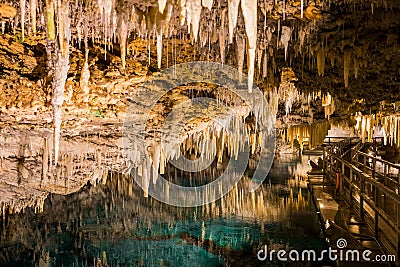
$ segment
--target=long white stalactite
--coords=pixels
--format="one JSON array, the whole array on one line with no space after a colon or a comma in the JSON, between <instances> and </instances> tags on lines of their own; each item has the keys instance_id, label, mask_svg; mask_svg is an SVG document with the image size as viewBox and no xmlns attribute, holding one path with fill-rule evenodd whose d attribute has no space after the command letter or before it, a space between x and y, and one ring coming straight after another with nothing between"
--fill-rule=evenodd
<instances>
[{"instance_id":1,"label":"long white stalactite","mask_svg":"<svg viewBox=\"0 0 400 267\"><path fill-rule=\"evenodd\" d=\"M251 94L252 91L254 75L257 38L257 0L241 0L241 6L244 18L245 23L245 27L247 38L247 52L248 82L248 90Z\"/></svg>"}]
</instances>

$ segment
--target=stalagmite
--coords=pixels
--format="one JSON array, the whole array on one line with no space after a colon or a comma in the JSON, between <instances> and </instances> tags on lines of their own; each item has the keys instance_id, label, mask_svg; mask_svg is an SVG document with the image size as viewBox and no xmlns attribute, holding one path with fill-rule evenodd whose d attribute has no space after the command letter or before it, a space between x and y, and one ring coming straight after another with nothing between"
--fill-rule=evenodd
<instances>
[{"instance_id":1,"label":"stalagmite","mask_svg":"<svg viewBox=\"0 0 400 267\"><path fill-rule=\"evenodd\" d=\"M288 45L291 38L291 28L290 28L286 26L282 26L281 41L282 45L284 46L285 60L286 62L287 56Z\"/></svg>"},{"instance_id":2,"label":"stalagmite","mask_svg":"<svg viewBox=\"0 0 400 267\"><path fill-rule=\"evenodd\" d=\"M351 55L351 50L347 49L344 52L344 59L343 57L344 65L344 74L345 88L348 88L349 78L350 67Z\"/></svg>"},{"instance_id":3,"label":"stalagmite","mask_svg":"<svg viewBox=\"0 0 400 267\"><path fill-rule=\"evenodd\" d=\"M257 0L241 0L241 6L243 14L245 24L245 28L247 37L247 61L248 75L247 73L248 79L248 90L251 94L252 91L254 75L255 63L256 48L257 40Z\"/></svg>"},{"instance_id":4,"label":"stalagmite","mask_svg":"<svg viewBox=\"0 0 400 267\"><path fill-rule=\"evenodd\" d=\"M236 26L237 22L238 12L240 0L228 0L228 9L229 35L229 43L231 43L233 42L233 38L234 30Z\"/></svg>"}]
</instances>

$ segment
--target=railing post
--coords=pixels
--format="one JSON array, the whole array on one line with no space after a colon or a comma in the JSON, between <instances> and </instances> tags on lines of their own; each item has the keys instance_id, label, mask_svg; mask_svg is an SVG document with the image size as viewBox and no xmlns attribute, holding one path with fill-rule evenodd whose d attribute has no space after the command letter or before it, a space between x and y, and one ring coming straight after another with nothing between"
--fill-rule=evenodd
<instances>
[{"instance_id":1,"label":"railing post","mask_svg":"<svg viewBox=\"0 0 400 267\"><path fill-rule=\"evenodd\" d=\"M345 166L344 162L341 162L342 166L341 170L341 174L342 176L340 180L340 194L344 196L344 192L343 188L344 184L345 172Z\"/></svg>"},{"instance_id":2,"label":"railing post","mask_svg":"<svg viewBox=\"0 0 400 267\"><path fill-rule=\"evenodd\" d=\"M400 223L399 225L400 221L400 217L399 206L398 204L396 207L397 224L397 249L398 253L397 258L397 263L399 263L400 259L399 260L400 254Z\"/></svg>"},{"instance_id":3,"label":"railing post","mask_svg":"<svg viewBox=\"0 0 400 267\"><path fill-rule=\"evenodd\" d=\"M379 206L379 194L378 189L375 185L375 203L376 210L375 208L374 229L374 233L376 238L379 238L379 229L378 225L379 219L379 214L378 210Z\"/></svg>"},{"instance_id":4,"label":"railing post","mask_svg":"<svg viewBox=\"0 0 400 267\"><path fill-rule=\"evenodd\" d=\"M397 192L395 193L400 194L400 168L398 168L398 172L397 187Z\"/></svg>"},{"instance_id":5,"label":"railing post","mask_svg":"<svg viewBox=\"0 0 400 267\"><path fill-rule=\"evenodd\" d=\"M350 162L353 166L353 159L354 153L353 148L350 148Z\"/></svg>"},{"instance_id":6,"label":"railing post","mask_svg":"<svg viewBox=\"0 0 400 267\"><path fill-rule=\"evenodd\" d=\"M350 175L349 173L350 178L349 176L350 181L349 192L349 197L350 204L351 208L353 205L352 196L353 180L353 169L351 165L350 168Z\"/></svg>"},{"instance_id":7,"label":"railing post","mask_svg":"<svg viewBox=\"0 0 400 267\"><path fill-rule=\"evenodd\" d=\"M365 155L363 155L363 160L364 158L363 163L363 171L366 172L367 170L367 162L366 164L367 159Z\"/></svg>"},{"instance_id":8,"label":"railing post","mask_svg":"<svg viewBox=\"0 0 400 267\"><path fill-rule=\"evenodd\" d=\"M365 182L365 178L361 173L360 176L360 208L360 216L361 222L364 222L364 200Z\"/></svg>"},{"instance_id":9,"label":"railing post","mask_svg":"<svg viewBox=\"0 0 400 267\"><path fill-rule=\"evenodd\" d=\"M376 157L373 157L373 161L372 172L372 178L376 179L375 178L376 161Z\"/></svg>"}]
</instances>

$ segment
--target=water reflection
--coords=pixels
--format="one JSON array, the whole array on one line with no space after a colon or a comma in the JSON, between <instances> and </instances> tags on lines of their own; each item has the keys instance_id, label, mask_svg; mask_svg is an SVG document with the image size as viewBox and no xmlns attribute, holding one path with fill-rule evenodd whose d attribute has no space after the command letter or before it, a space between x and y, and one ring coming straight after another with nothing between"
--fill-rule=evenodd
<instances>
[{"instance_id":1,"label":"water reflection","mask_svg":"<svg viewBox=\"0 0 400 267\"><path fill-rule=\"evenodd\" d=\"M42 213L35 213L34 209L26 209L24 213L15 214L1 220L0 266L190 266L218 266L222 265L243 266L255 266L259 264L255 254L261 246L265 244L274 249L285 248L322 248L325 244L319 235L320 231L315 213L310 204L310 197L306 188L302 188L300 183L292 182L300 179L293 176L300 159L295 158L290 160L284 159L274 164L269 182L265 184L254 193L249 193L246 189L250 180L246 178L242 179L232 191L222 199L207 205L195 208L179 208L166 205L151 198L144 198L141 190L133 181L132 177L120 175L108 175L104 182L94 186L89 183L77 192L69 195L52 194L45 200Z\"/></svg>"}]
</instances>

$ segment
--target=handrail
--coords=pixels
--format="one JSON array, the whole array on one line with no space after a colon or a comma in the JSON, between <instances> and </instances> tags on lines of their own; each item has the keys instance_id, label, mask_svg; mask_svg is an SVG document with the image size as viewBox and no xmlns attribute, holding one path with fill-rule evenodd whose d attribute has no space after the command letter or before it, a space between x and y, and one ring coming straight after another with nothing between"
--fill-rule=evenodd
<instances>
[{"instance_id":1,"label":"handrail","mask_svg":"<svg viewBox=\"0 0 400 267\"><path fill-rule=\"evenodd\" d=\"M400 169L400 164L396 164L376 157L368 154L364 152L358 151L357 152L358 154L368 158L370 158L377 161L385 164L388 165L392 166L394 168Z\"/></svg>"},{"instance_id":2,"label":"handrail","mask_svg":"<svg viewBox=\"0 0 400 267\"><path fill-rule=\"evenodd\" d=\"M400 196L386 186L362 171L358 168L352 164L343 159L338 157L329 151L326 152L331 156L335 157L335 159L339 161L346 166L352 169L357 174L361 176L369 183L375 186L380 187L382 188L379 188L385 192L385 193L389 195L400 205ZM354 184L351 185L354 187Z\"/></svg>"},{"instance_id":3,"label":"handrail","mask_svg":"<svg viewBox=\"0 0 400 267\"><path fill-rule=\"evenodd\" d=\"M335 146L324 148L323 159L324 173L329 178L334 179L337 167L341 169L340 180L340 192L344 199L350 206L355 207L355 211L360 215L361 222L365 222L370 229L375 234L375 238L391 253L397 253L397 264L400 264L400 179L400 165L389 162L375 157L360 151L363 144L361 140L348 150L349 140L343 140L337 145L335 151ZM399 170L397 180L388 175L390 167ZM383 174L376 171L376 162L382 163L384 168ZM365 161L373 159L372 165L368 166ZM350 157L344 157L350 153ZM364 172L368 169L368 173Z\"/></svg>"}]
</instances>

